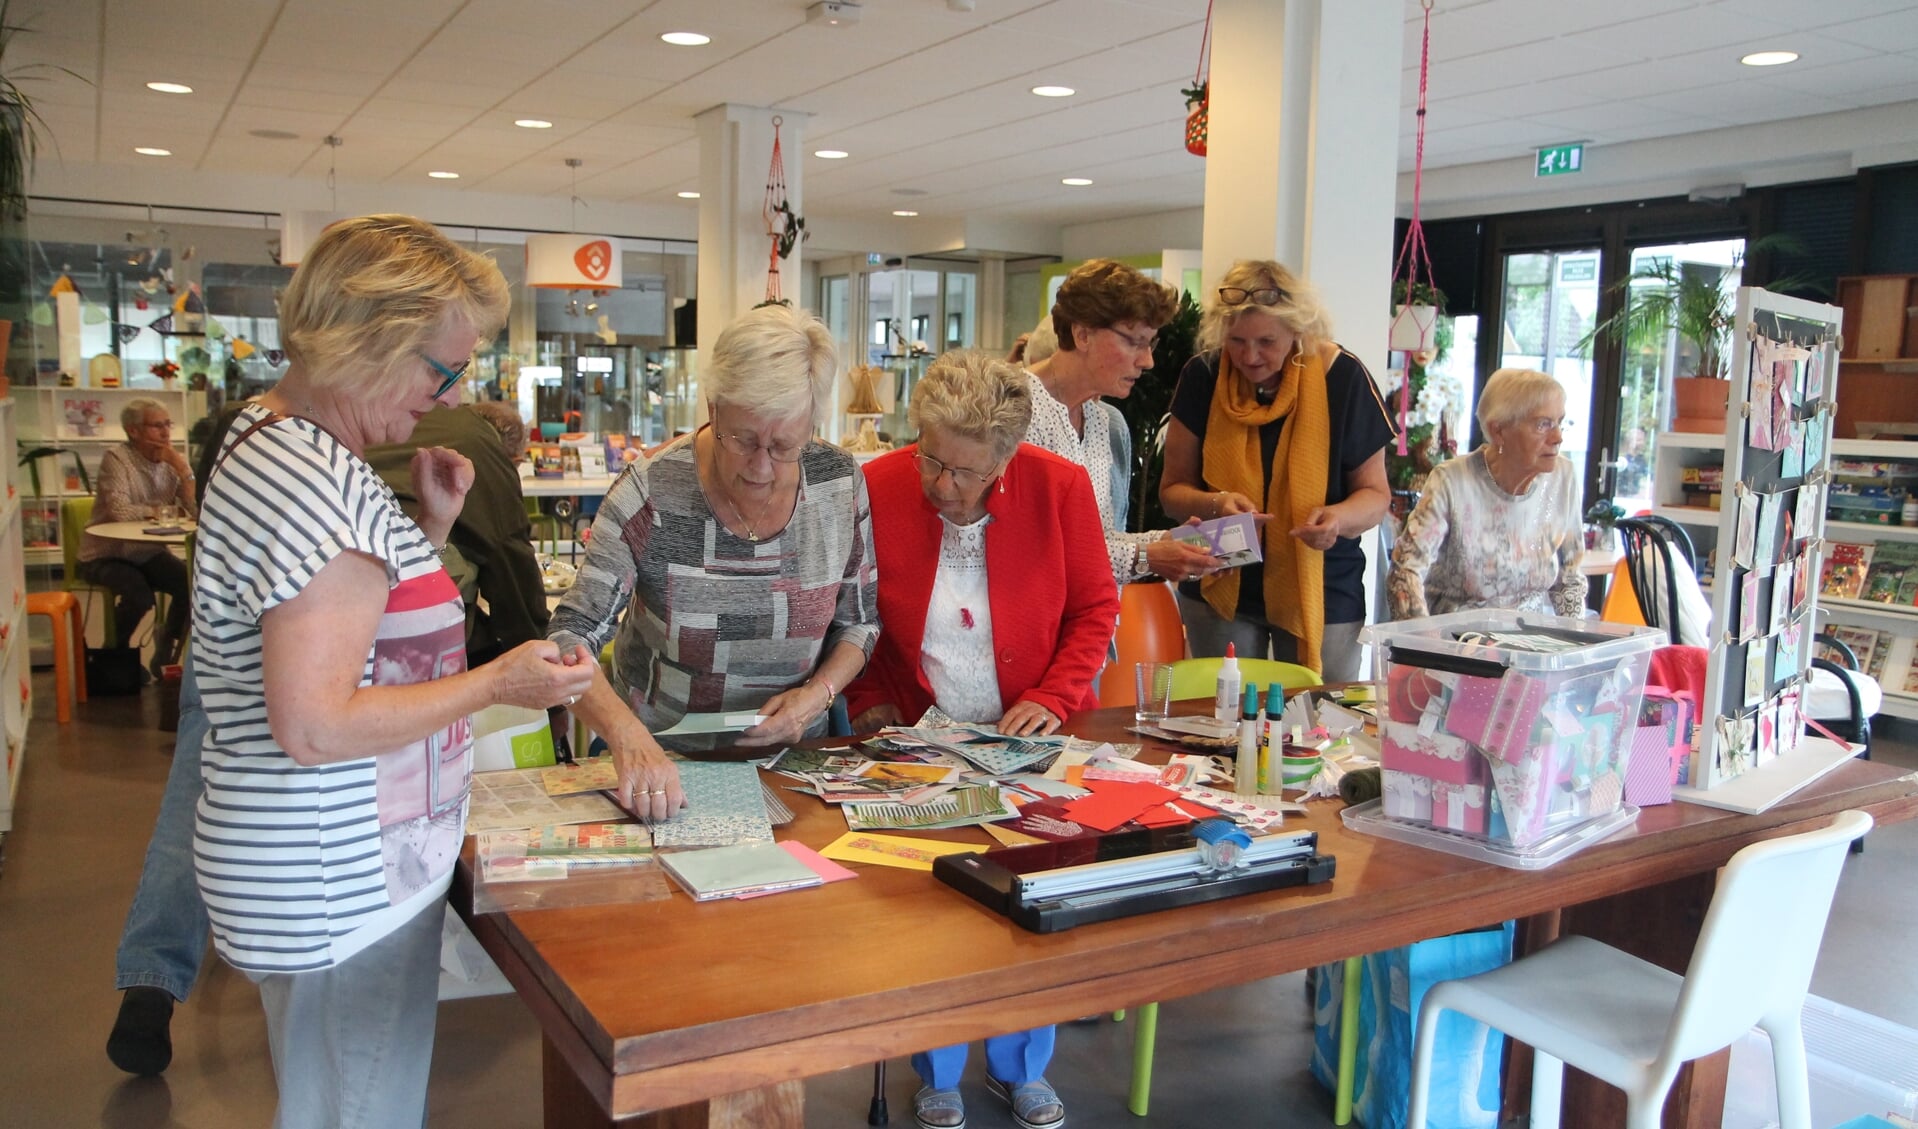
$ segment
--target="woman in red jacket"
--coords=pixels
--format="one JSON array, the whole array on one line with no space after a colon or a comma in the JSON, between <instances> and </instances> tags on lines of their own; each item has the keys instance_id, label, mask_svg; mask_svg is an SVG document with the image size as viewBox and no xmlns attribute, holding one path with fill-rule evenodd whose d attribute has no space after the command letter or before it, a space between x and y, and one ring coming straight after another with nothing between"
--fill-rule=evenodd
<instances>
[{"instance_id":1,"label":"woman in red jacket","mask_svg":"<svg viewBox=\"0 0 1918 1129\"><path fill-rule=\"evenodd\" d=\"M909 421L921 432L918 443L867 464L882 631L866 671L845 691L857 731L915 721L933 704L957 721L992 722L1005 734L1050 734L1071 712L1097 706L1093 683L1114 632L1118 600L1091 484L1083 468L1022 442L1032 415L1029 385L1017 368L981 352L960 351L940 356L913 390ZM1051 1129L1064 1121L1064 1107L1042 1075L1052 1051L1053 1029L1047 1027L987 1039L988 1079L1026 1129ZM964 1044L913 1056L924 1086L914 1102L921 1126L955 1127L966 1123L958 1085L967 1053Z\"/></svg>"}]
</instances>

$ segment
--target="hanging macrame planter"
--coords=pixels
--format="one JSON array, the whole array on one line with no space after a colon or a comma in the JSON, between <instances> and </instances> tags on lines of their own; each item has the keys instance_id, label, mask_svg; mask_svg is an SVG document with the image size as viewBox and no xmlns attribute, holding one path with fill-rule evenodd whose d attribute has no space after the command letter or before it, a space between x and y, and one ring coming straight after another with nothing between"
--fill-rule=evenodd
<instances>
[{"instance_id":1,"label":"hanging macrame planter","mask_svg":"<svg viewBox=\"0 0 1918 1129\"><path fill-rule=\"evenodd\" d=\"M1395 307L1388 345L1390 349L1427 357L1435 353L1439 306L1420 299L1438 294L1420 219L1423 154L1426 130L1429 75L1430 18L1433 0L1423 0L1424 19L1416 125L1414 192L1408 228L1395 269L1395 294L1402 294L1406 300ZM1412 413L1410 366L1399 388L1397 455L1404 456L1409 453L1407 438Z\"/></svg>"},{"instance_id":2,"label":"hanging macrame planter","mask_svg":"<svg viewBox=\"0 0 1918 1129\"><path fill-rule=\"evenodd\" d=\"M770 244L768 276L764 299L759 305L790 304L781 294L779 262L790 257L793 250L806 236L804 218L794 211L787 196L780 134L783 118L775 115L772 120L775 130L765 200L762 212Z\"/></svg>"},{"instance_id":3,"label":"hanging macrame planter","mask_svg":"<svg viewBox=\"0 0 1918 1129\"><path fill-rule=\"evenodd\" d=\"M1192 154L1202 157L1207 156L1209 119L1209 43L1211 7L1209 2L1198 65L1192 86L1182 89L1188 109L1185 127L1185 148Z\"/></svg>"}]
</instances>

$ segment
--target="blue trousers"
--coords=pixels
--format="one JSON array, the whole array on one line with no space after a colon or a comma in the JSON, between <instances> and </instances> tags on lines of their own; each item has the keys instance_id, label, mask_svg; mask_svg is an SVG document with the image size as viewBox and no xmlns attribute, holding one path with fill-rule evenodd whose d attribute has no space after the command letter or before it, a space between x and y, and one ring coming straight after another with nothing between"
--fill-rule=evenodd
<instances>
[{"instance_id":1,"label":"blue trousers","mask_svg":"<svg viewBox=\"0 0 1918 1129\"><path fill-rule=\"evenodd\" d=\"M1038 1028L984 1039L989 1072L995 1078L1011 1086L1039 1080L1043 1075L1054 1050L1056 1027L1049 1025ZM958 1087L968 1055L969 1044L960 1044L913 1055L911 1059L912 1067L925 1084L936 1089L949 1089Z\"/></svg>"},{"instance_id":2,"label":"blue trousers","mask_svg":"<svg viewBox=\"0 0 1918 1129\"><path fill-rule=\"evenodd\" d=\"M195 981L209 940L209 920L196 883L191 847L197 802L203 790L202 749L210 728L197 686L193 659L190 652L184 665L176 745L156 823L116 956L116 988L123 990L136 985L159 987L183 1003Z\"/></svg>"}]
</instances>

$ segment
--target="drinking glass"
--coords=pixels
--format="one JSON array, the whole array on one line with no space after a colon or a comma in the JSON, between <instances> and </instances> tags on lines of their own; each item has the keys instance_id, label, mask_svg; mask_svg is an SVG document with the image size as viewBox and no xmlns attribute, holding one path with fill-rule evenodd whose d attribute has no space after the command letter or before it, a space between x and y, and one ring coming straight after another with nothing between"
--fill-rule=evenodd
<instances>
[{"instance_id":1,"label":"drinking glass","mask_svg":"<svg viewBox=\"0 0 1918 1129\"><path fill-rule=\"evenodd\" d=\"M1142 723L1156 722L1168 716L1172 699L1173 665L1167 662L1140 662L1135 665L1135 688L1136 696L1135 721Z\"/></svg>"}]
</instances>

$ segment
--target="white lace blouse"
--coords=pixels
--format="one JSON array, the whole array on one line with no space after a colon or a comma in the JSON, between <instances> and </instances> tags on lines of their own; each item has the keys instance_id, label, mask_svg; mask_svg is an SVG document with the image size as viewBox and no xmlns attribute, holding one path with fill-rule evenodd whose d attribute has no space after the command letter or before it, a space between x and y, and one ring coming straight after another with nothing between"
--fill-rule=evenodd
<instances>
[{"instance_id":1,"label":"white lace blouse","mask_svg":"<svg viewBox=\"0 0 1918 1129\"><path fill-rule=\"evenodd\" d=\"M995 661L985 553L985 529L993 518L988 515L968 525L957 525L943 518L940 557L929 602L921 649L921 663L938 707L956 721L996 722L1003 713Z\"/></svg>"},{"instance_id":2,"label":"white lace blouse","mask_svg":"<svg viewBox=\"0 0 1918 1129\"><path fill-rule=\"evenodd\" d=\"M1128 581L1148 573L1134 569L1139 547L1160 539L1164 533L1157 531L1134 533L1117 529L1115 502L1113 497L1114 461L1110 431L1103 413L1117 409L1097 399L1086 404L1087 427L1074 429L1068 407L1050 394L1038 376L1027 373L1034 406L1026 441L1083 467L1089 475L1116 583L1122 588ZM1129 468L1123 480L1131 482Z\"/></svg>"}]
</instances>

